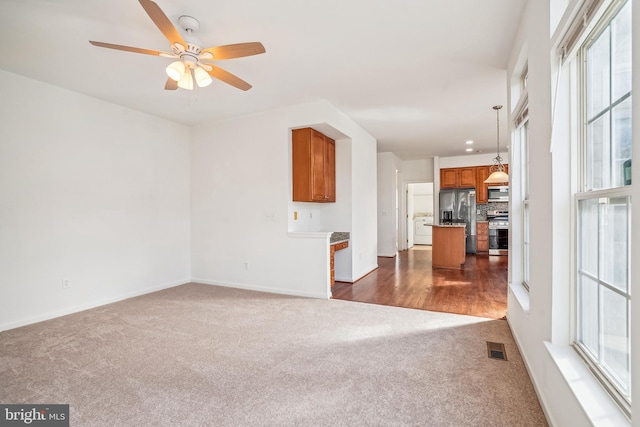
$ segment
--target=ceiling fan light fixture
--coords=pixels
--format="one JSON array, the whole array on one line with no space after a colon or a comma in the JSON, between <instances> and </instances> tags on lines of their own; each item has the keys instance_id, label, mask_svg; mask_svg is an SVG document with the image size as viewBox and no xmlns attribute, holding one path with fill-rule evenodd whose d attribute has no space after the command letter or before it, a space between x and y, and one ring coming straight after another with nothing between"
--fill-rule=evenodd
<instances>
[{"instance_id":1,"label":"ceiling fan light fixture","mask_svg":"<svg viewBox=\"0 0 640 427\"><path fill-rule=\"evenodd\" d=\"M188 90L193 90L193 78L190 69L186 71L182 77L178 82L178 87Z\"/></svg>"},{"instance_id":2,"label":"ceiling fan light fixture","mask_svg":"<svg viewBox=\"0 0 640 427\"><path fill-rule=\"evenodd\" d=\"M166 68L166 72L169 77L173 80L178 82L182 79L185 74L185 64L181 61L175 61L170 64Z\"/></svg>"},{"instance_id":3,"label":"ceiling fan light fixture","mask_svg":"<svg viewBox=\"0 0 640 427\"><path fill-rule=\"evenodd\" d=\"M484 180L484 183L489 184L493 184L504 183L509 181L509 175L505 172L505 168L502 163L502 159L500 155L499 144L499 111L502 107L501 105L497 105L492 108L496 111L497 119L497 153L494 159L494 164L490 170L491 173L488 178Z\"/></svg>"},{"instance_id":4,"label":"ceiling fan light fixture","mask_svg":"<svg viewBox=\"0 0 640 427\"><path fill-rule=\"evenodd\" d=\"M211 60L215 57L218 60L238 58L261 54L267 52L261 42L250 42L211 47L202 50L201 43L194 36L194 32L199 29L199 23L197 19L186 15L180 16L178 20L186 35L185 39L184 37L154 0L139 0L140 4L146 13L160 31L170 43L170 52L148 49L89 40L90 44L99 47L167 58L172 58L174 62L166 66L165 70L168 76L164 88L173 91L179 87L189 90L193 90L195 80L199 88L211 84L213 77L238 89L245 91L251 89L251 85L233 74L217 66L214 68L200 60Z\"/></svg>"},{"instance_id":5,"label":"ceiling fan light fixture","mask_svg":"<svg viewBox=\"0 0 640 427\"><path fill-rule=\"evenodd\" d=\"M196 67L194 71L194 76L198 87L205 87L211 84L212 83L212 79L210 75L208 74L206 70L199 66L196 66Z\"/></svg>"}]
</instances>

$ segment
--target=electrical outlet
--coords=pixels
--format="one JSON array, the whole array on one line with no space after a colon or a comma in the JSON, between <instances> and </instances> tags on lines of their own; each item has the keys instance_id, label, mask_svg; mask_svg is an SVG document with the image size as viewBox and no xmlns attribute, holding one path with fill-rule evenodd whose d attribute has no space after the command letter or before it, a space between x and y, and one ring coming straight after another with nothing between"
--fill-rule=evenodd
<instances>
[{"instance_id":1,"label":"electrical outlet","mask_svg":"<svg viewBox=\"0 0 640 427\"><path fill-rule=\"evenodd\" d=\"M293 218L294 220L298 220L298 212L296 211L294 212L293 213Z\"/></svg>"},{"instance_id":2,"label":"electrical outlet","mask_svg":"<svg viewBox=\"0 0 640 427\"><path fill-rule=\"evenodd\" d=\"M244 261L243 266L244 266L244 270L249 270L249 268L248 261Z\"/></svg>"},{"instance_id":3,"label":"electrical outlet","mask_svg":"<svg viewBox=\"0 0 640 427\"><path fill-rule=\"evenodd\" d=\"M62 288L65 289L70 289L71 287L71 282L69 278L67 277L63 277L62 280Z\"/></svg>"}]
</instances>

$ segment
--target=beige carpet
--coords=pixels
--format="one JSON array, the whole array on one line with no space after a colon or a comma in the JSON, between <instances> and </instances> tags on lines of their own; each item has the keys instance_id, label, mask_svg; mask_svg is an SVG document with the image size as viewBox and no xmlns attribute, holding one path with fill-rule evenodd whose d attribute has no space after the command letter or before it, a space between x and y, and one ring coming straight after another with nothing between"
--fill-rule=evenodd
<instances>
[{"instance_id":1,"label":"beige carpet","mask_svg":"<svg viewBox=\"0 0 640 427\"><path fill-rule=\"evenodd\" d=\"M196 284L188 284L56 319L0 333L0 403L70 403L72 426L499 426L542 426L547 425L526 371L505 321L331 300L305 299ZM487 358L486 340L505 343L508 362Z\"/></svg>"}]
</instances>

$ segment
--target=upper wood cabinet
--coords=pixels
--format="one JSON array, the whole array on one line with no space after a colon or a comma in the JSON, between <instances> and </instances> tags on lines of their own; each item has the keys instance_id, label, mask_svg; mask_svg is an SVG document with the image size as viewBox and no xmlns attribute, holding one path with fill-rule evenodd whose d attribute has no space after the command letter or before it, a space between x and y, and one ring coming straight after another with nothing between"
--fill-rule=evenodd
<instances>
[{"instance_id":1,"label":"upper wood cabinet","mask_svg":"<svg viewBox=\"0 0 640 427\"><path fill-rule=\"evenodd\" d=\"M466 167L464 168L458 168L459 172L459 187L463 188L465 187L469 188L471 187L475 187L476 183L476 167Z\"/></svg>"},{"instance_id":2,"label":"upper wood cabinet","mask_svg":"<svg viewBox=\"0 0 640 427\"><path fill-rule=\"evenodd\" d=\"M312 202L335 202L335 141L319 132L310 128L292 130L292 167L293 201Z\"/></svg>"},{"instance_id":3,"label":"upper wood cabinet","mask_svg":"<svg viewBox=\"0 0 640 427\"><path fill-rule=\"evenodd\" d=\"M476 204L488 203L488 188L489 184L485 184L484 181L490 174L491 166L478 166L476 167L446 168L440 169L440 185L441 189L454 188L468 188L475 187L476 191ZM508 172L508 164L505 164L505 172ZM502 185L500 184L491 184L494 185ZM508 186L508 183L503 184Z\"/></svg>"},{"instance_id":4,"label":"upper wood cabinet","mask_svg":"<svg viewBox=\"0 0 640 427\"><path fill-rule=\"evenodd\" d=\"M472 188L476 186L476 167L465 167L463 168L445 168L440 170L440 184L441 188Z\"/></svg>"},{"instance_id":5,"label":"upper wood cabinet","mask_svg":"<svg viewBox=\"0 0 640 427\"><path fill-rule=\"evenodd\" d=\"M483 183L485 179L487 179L490 174L490 166L480 166L476 168L476 176L477 180L476 189L476 204L488 203L488 184Z\"/></svg>"},{"instance_id":6,"label":"upper wood cabinet","mask_svg":"<svg viewBox=\"0 0 640 427\"><path fill-rule=\"evenodd\" d=\"M488 178L491 173L491 166L480 166L476 168L476 177L477 181L476 188L476 203L488 203L488 186L501 185L499 184L487 184L483 181ZM508 164L504 164L505 172L508 173ZM508 183L504 183L504 185L508 185Z\"/></svg>"},{"instance_id":7,"label":"upper wood cabinet","mask_svg":"<svg viewBox=\"0 0 640 427\"><path fill-rule=\"evenodd\" d=\"M440 169L440 184L441 188L455 188L457 187L459 172L458 174L457 168L448 168L446 169Z\"/></svg>"}]
</instances>

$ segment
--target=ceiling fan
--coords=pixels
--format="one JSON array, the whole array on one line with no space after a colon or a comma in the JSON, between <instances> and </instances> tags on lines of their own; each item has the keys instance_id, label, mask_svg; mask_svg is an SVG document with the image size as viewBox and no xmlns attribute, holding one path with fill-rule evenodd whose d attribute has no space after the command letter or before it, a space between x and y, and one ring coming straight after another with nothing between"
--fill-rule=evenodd
<instances>
[{"instance_id":1,"label":"ceiling fan","mask_svg":"<svg viewBox=\"0 0 640 427\"><path fill-rule=\"evenodd\" d=\"M160 56L177 60L166 67L168 78L165 85L165 90L176 90L178 87L192 91L194 83L199 87L208 86L212 81L211 77L216 78L232 86L245 91L251 89L251 85L233 74L207 61L224 60L260 54L265 52L264 46L259 42L242 43L206 48L202 48L195 39L189 38L186 42L179 32L156 3L150 0L138 0L151 19L171 44L171 53L89 40L91 44L95 46L144 54ZM179 23L189 37L199 28L199 23L194 17L184 15L179 17Z\"/></svg>"}]
</instances>

